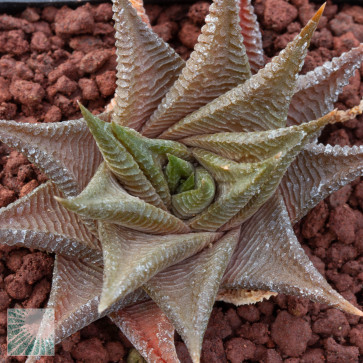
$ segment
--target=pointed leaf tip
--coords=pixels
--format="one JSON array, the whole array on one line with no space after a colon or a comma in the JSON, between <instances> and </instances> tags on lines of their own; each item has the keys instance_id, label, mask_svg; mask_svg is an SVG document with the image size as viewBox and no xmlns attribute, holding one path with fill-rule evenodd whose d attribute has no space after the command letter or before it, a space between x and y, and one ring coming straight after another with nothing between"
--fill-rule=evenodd
<instances>
[{"instance_id":1,"label":"pointed leaf tip","mask_svg":"<svg viewBox=\"0 0 363 363\"><path fill-rule=\"evenodd\" d=\"M104 263L105 265L103 290L99 307L99 312L108 307L123 296L134 290L145 283L156 274L166 268L194 255L210 244L222 237L220 233L210 233L206 232L175 235L171 234L164 236L156 236L135 231L112 224L100 223L99 233L104 255Z\"/></svg>"},{"instance_id":2,"label":"pointed leaf tip","mask_svg":"<svg viewBox=\"0 0 363 363\"><path fill-rule=\"evenodd\" d=\"M325 9L326 3L326 1L318 10L315 14L311 20L317 23L319 22L322 15Z\"/></svg>"},{"instance_id":3,"label":"pointed leaf tip","mask_svg":"<svg viewBox=\"0 0 363 363\"><path fill-rule=\"evenodd\" d=\"M178 79L170 89L157 109L143 127L142 132L145 136L155 137L189 114L241 83L245 82L251 76L250 67L244 44L238 17L239 8L237 0L219 0L212 3L209 9L209 14L205 20L205 25L201 30L201 34L198 38L198 42Z\"/></svg>"},{"instance_id":4,"label":"pointed leaf tip","mask_svg":"<svg viewBox=\"0 0 363 363\"><path fill-rule=\"evenodd\" d=\"M291 99L294 93L296 82L304 61L311 38L317 26L317 21L322 13L318 13L289 44L262 69L256 74L243 83L230 90L177 122L164 131L159 137L174 140L194 135L200 135L208 133L261 131L279 128L286 126L286 120Z\"/></svg>"}]
</instances>

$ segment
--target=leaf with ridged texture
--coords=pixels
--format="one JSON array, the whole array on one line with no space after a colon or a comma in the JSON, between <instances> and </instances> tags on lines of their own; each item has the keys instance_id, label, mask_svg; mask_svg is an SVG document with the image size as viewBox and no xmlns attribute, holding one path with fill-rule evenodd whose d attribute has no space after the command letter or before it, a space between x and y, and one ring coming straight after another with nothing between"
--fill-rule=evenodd
<instances>
[{"instance_id":1,"label":"leaf with ridged texture","mask_svg":"<svg viewBox=\"0 0 363 363\"><path fill-rule=\"evenodd\" d=\"M187 145L202 148L208 150L235 161L242 162L256 162L272 156L281 151L287 151L300 143L304 139L302 144L306 144L316 136L320 131L324 127L328 124L333 124L339 122L343 122L355 118L358 114L362 113L363 105L363 100L359 105L345 111L334 110L316 120L296 125L278 129L258 132L238 133L223 133L200 135L190 137L180 140Z\"/></svg>"},{"instance_id":2,"label":"leaf with ridged texture","mask_svg":"<svg viewBox=\"0 0 363 363\"><path fill-rule=\"evenodd\" d=\"M77 197L66 199L56 197L56 200L69 210L82 216L83 217L117 224L140 231L156 234L181 233L185 233L189 232L188 226L181 220L167 212L128 194L118 183L116 178L103 162L99 168L87 187Z\"/></svg>"},{"instance_id":3,"label":"leaf with ridged texture","mask_svg":"<svg viewBox=\"0 0 363 363\"><path fill-rule=\"evenodd\" d=\"M109 313L136 302L144 300L148 298L144 291L140 289L137 290L112 306L101 314L98 311L98 306L102 289L103 267L95 264L75 259L72 259L57 255L54 268L51 295L47 307L54 309L55 315L55 339L56 344L70 335Z\"/></svg>"},{"instance_id":4,"label":"leaf with ridged texture","mask_svg":"<svg viewBox=\"0 0 363 363\"><path fill-rule=\"evenodd\" d=\"M271 291L308 298L312 300L331 305L350 313L363 316L361 312L331 288L309 260L296 238L283 200L278 192L252 217L242 225L240 241L232 258L222 282L222 289L246 289Z\"/></svg>"},{"instance_id":5,"label":"leaf with ridged texture","mask_svg":"<svg viewBox=\"0 0 363 363\"><path fill-rule=\"evenodd\" d=\"M259 192L254 195L244 208L220 229L223 230L228 230L241 224L256 212L276 190L282 179L286 171L295 158L302 150L320 131L323 127L329 123L343 122L353 118L362 113L363 109L363 100L359 105L345 111L334 110L319 119L298 126L294 126L286 129L296 129L303 133L303 139L293 147L290 150L284 151L275 170L271 173L270 177L260 189Z\"/></svg>"},{"instance_id":6,"label":"leaf with ridged texture","mask_svg":"<svg viewBox=\"0 0 363 363\"><path fill-rule=\"evenodd\" d=\"M186 180L191 176L194 175L194 171L193 164L187 161L170 154L167 154L168 162L167 166L165 168L165 174L169 189L171 193L175 193L180 182L182 178ZM194 183L193 186L194 188Z\"/></svg>"},{"instance_id":7,"label":"leaf with ridged texture","mask_svg":"<svg viewBox=\"0 0 363 363\"><path fill-rule=\"evenodd\" d=\"M109 168L117 178L125 189L131 194L157 207L164 209L166 208L163 202L132 156L120 142L113 135L110 123L101 120L80 104L80 108L90 130L103 156L105 161Z\"/></svg>"},{"instance_id":8,"label":"leaf with ridged texture","mask_svg":"<svg viewBox=\"0 0 363 363\"><path fill-rule=\"evenodd\" d=\"M98 301L102 285L102 266L100 266L75 259L71 259L57 255L53 274L52 289L49 302L48 307L54 309L56 322L55 331L56 342L60 341L66 337L77 331L82 327L99 318L98 311L94 309ZM93 317L88 313L93 312ZM76 321L73 318L78 317Z\"/></svg>"},{"instance_id":9,"label":"leaf with ridged texture","mask_svg":"<svg viewBox=\"0 0 363 363\"><path fill-rule=\"evenodd\" d=\"M99 228L100 238L102 245L104 256L105 272L102 295L99 310L101 311L107 308L117 300L144 284L152 277L160 271L197 253L205 247L219 238L221 234L208 232L184 234L161 236L155 236L120 227L112 224L102 223Z\"/></svg>"},{"instance_id":10,"label":"leaf with ridged texture","mask_svg":"<svg viewBox=\"0 0 363 363\"><path fill-rule=\"evenodd\" d=\"M182 157L189 157L190 154L185 146L179 143L167 140L151 140L142 136L135 130L112 123L112 130L119 141L125 146L153 186L163 202L168 208L171 204L171 197L167 182L162 169L162 162L165 157L165 150L176 153Z\"/></svg>"},{"instance_id":11,"label":"leaf with ridged texture","mask_svg":"<svg viewBox=\"0 0 363 363\"><path fill-rule=\"evenodd\" d=\"M190 190L194 188L195 186L195 174L193 173L184 181L182 181L180 185L179 185L177 189L177 193L182 193Z\"/></svg>"},{"instance_id":12,"label":"leaf with ridged texture","mask_svg":"<svg viewBox=\"0 0 363 363\"><path fill-rule=\"evenodd\" d=\"M301 141L304 135L302 130L297 127L292 128L282 128L275 130L264 131L260 132L238 133L222 133L193 136L182 140L186 145L206 149L224 157L239 162L256 162L277 154L278 152L290 149Z\"/></svg>"},{"instance_id":13,"label":"leaf with ridged texture","mask_svg":"<svg viewBox=\"0 0 363 363\"><path fill-rule=\"evenodd\" d=\"M95 172L102 161L102 157L84 119L76 120L53 123L39 124L18 123L14 121L8 121L0 120L0 140L9 146L15 148L26 156L29 160L40 168L58 187L67 196L73 196L78 194L87 184Z\"/></svg>"},{"instance_id":14,"label":"leaf with ridged texture","mask_svg":"<svg viewBox=\"0 0 363 363\"><path fill-rule=\"evenodd\" d=\"M130 0L130 1L132 5L136 10L139 17L150 27L150 22L145 10L143 2L143 0Z\"/></svg>"},{"instance_id":15,"label":"leaf with ridged texture","mask_svg":"<svg viewBox=\"0 0 363 363\"><path fill-rule=\"evenodd\" d=\"M196 168L195 175L195 188L172 196L172 206L174 214L183 218L189 218L197 215L210 205L214 198L215 192L216 187L213 179L211 175L205 169L201 168Z\"/></svg>"},{"instance_id":16,"label":"leaf with ridged texture","mask_svg":"<svg viewBox=\"0 0 363 363\"><path fill-rule=\"evenodd\" d=\"M363 43L358 47L353 49L346 53L343 53L340 57L334 58L331 62L327 62L321 66L316 68L305 75L301 75L298 79L295 93L291 101L287 122L288 125L295 125L315 119L319 118L334 108L334 104L337 100L344 86L348 84L349 78L353 75L355 70L360 67L363 59Z\"/></svg>"},{"instance_id":17,"label":"leaf with ridged texture","mask_svg":"<svg viewBox=\"0 0 363 363\"><path fill-rule=\"evenodd\" d=\"M54 196L60 196L59 192L54 184L47 182L34 190L29 194L6 207L0 209L0 217L1 221L0 230L0 235L1 243L13 246L24 246L28 248L40 249L52 253L56 253L98 263L102 263L102 254L99 242L86 228L84 224L79 221L78 216L70 212L55 201Z\"/></svg>"},{"instance_id":18,"label":"leaf with ridged texture","mask_svg":"<svg viewBox=\"0 0 363 363\"><path fill-rule=\"evenodd\" d=\"M281 182L280 187L286 206L292 222L295 223L299 220L311 209L332 192L347 184L363 173L363 146L346 147L317 144L309 144L298 156L290 166Z\"/></svg>"},{"instance_id":19,"label":"leaf with ridged texture","mask_svg":"<svg viewBox=\"0 0 363 363\"><path fill-rule=\"evenodd\" d=\"M277 167L281 153L273 157L257 163L238 163L201 149L194 149L193 154L196 158L214 177L218 183L219 194L216 200L204 211L195 217L188 221L188 225L194 230L202 230L215 231L223 226L240 213L249 202L270 177L271 172Z\"/></svg>"},{"instance_id":20,"label":"leaf with ridged texture","mask_svg":"<svg viewBox=\"0 0 363 363\"><path fill-rule=\"evenodd\" d=\"M206 249L199 254L192 257L161 272L149 281L144 287L150 297L160 306L181 336L187 347L194 363L199 363L203 338L213 306L219 288L220 282L236 245L239 239L240 230L238 229L229 232L210 248Z\"/></svg>"},{"instance_id":21,"label":"leaf with ridged texture","mask_svg":"<svg viewBox=\"0 0 363 363\"><path fill-rule=\"evenodd\" d=\"M160 135L161 138L172 139L177 139L189 136L209 133L226 132L239 132L262 131L286 126L286 119L291 98L294 92L298 73L302 67L310 40L320 18L324 7L324 4L297 37L262 69L241 85L234 88L178 122Z\"/></svg>"},{"instance_id":22,"label":"leaf with ridged texture","mask_svg":"<svg viewBox=\"0 0 363 363\"><path fill-rule=\"evenodd\" d=\"M254 304L258 302L265 300L263 299L268 299L272 296L277 296L277 293L269 291L261 290L234 289L225 289L221 288L218 292L216 299L218 301L222 301L228 303L234 304L236 306L244 305L249 304Z\"/></svg>"},{"instance_id":23,"label":"leaf with ridged texture","mask_svg":"<svg viewBox=\"0 0 363 363\"><path fill-rule=\"evenodd\" d=\"M140 18L128 0L113 0L113 8L114 12L117 64L117 85L115 97L115 105L113 109L112 120L117 123L139 130L144 123L156 108L162 98L174 82L181 71L185 63L174 50L153 32Z\"/></svg>"},{"instance_id":24,"label":"leaf with ridged texture","mask_svg":"<svg viewBox=\"0 0 363 363\"><path fill-rule=\"evenodd\" d=\"M158 108L144 126L141 132L148 137L155 137L190 113L198 109L222 94L248 79L251 74L241 31L238 14L239 9L237 0L214 0L209 9L209 15L205 18L206 23L202 29L194 50L180 76L164 98Z\"/></svg>"},{"instance_id":25,"label":"leaf with ridged texture","mask_svg":"<svg viewBox=\"0 0 363 363\"><path fill-rule=\"evenodd\" d=\"M111 319L120 329L128 339L136 348L145 359L150 363L179 363L174 344L174 328L165 315L153 301L149 300L120 310L109 315Z\"/></svg>"},{"instance_id":26,"label":"leaf with ridged texture","mask_svg":"<svg viewBox=\"0 0 363 363\"><path fill-rule=\"evenodd\" d=\"M256 73L265 65L262 43L262 38L257 19L256 15L254 14L254 10L250 0L240 0L240 10L239 14L240 20L240 25L242 30L243 40L246 50L249 61L250 66L252 73Z\"/></svg>"}]
</instances>

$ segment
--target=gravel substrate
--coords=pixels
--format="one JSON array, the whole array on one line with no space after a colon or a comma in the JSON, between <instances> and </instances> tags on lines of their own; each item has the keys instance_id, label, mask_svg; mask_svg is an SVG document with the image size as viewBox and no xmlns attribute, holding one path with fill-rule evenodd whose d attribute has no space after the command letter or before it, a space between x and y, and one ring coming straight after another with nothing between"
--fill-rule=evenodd
<instances>
[{"instance_id":1,"label":"gravel substrate","mask_svg":"<svg viewBox=\"0 0 363 363\"><path fill-rule=\"evenodd\" d=\"M0 15L0 119L14 119L20 122L53 122L80 117L77 99L94 112L102 112L114 93L116 76L115 69L116 62L113 33L111 4L103 4L94 6L86 5L76 9L48 7L42 9L28 8L17 16ZM363 319L323 305L292 297L280 295L275 298L253 305L237 307L223 303L216 303L204 340L202 361L209 363L238 362L293 363L351 363L360 361L359 354L363 355ZM294 229L305 250L315 265L337 291L355 305L363 305L363 178L359 178L319 204ZM53 261L52 256L32 250L1 246L0 251L0 342L5 362L24 362L26 357L6 358L6 308L11 307L39 308L45 306L49 294ZM314 38L303 69L303 74L363 42L363 6L339 6L328 3ZM73 335L57 346L55 357L42 358L41 362L75 362L96 363L126 361L131 344L108 319L104 318ZM255 0L255 9L263 31L263 44L267 57L271 57L285 47L312 15L318 6L305 0ZM209 2L199 2L193 5L146 6L154 31L167 41L186 59L195 44L209 6ZM20 154L0 144L0 208L5 206L28 193L47 179ZM342 125L333 125L324 130L320 141L334 145L363 145L363 116ZM336 105L339 109L345 109L358 103L363 94L363 65L345 88ZM191 362L184 344L177 335L175 344L182 363Z\"/></svg>"}]
</instances>

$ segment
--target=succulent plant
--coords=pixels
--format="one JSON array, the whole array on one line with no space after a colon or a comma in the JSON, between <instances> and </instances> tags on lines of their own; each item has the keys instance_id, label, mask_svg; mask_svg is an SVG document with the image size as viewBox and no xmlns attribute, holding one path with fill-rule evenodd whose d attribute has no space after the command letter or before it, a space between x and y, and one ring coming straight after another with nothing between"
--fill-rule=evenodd
<instances>
[{"instance_id":1,"label":"succulent plant","mask_svg":"<svg viewBox=\"0 0 363 363\"><path fill-rule=\"evenodd\" d=\"M186 63L151 30L141 1L114 0L117 58L117 89L113 100L105 113L95 116L80 104L83 119L49 124L26 124L0 120L0 140L19 150L44 171L50 180L23 198L0 210L2 243L10 245L31 247L56 254L52 288L48 306L55 309L57 342L99 318L108 314L146 359L151 362L178 362L173 340L175 328L188 347L193 362L199 362L203 337L215 299L230 302L237 305L257 302L279 292L308 298L363 316L362 312L334 291L314 267L297 241L292 226L328 194L361 175L363 170L363 147L325 146L316 142L320 132L326 124L348 120L363 112L363 103L347 111L332 110L339 93L363 60L363 44L305 75L299 75L312 36L323 10L324 5L286 48L265 66L258 25L249 0L214 0L194 51Z\"/></svg>"}]
</instances>

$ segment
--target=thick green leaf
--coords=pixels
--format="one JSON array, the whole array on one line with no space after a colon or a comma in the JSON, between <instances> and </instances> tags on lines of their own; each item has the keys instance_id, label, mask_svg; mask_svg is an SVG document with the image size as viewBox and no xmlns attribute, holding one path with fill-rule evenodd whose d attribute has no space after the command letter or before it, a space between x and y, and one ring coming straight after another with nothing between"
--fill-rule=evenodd
<instances>
[{"instance_id":1,"label":"thick green leaf","mask_svg":"<svg viewBox=\"0 0 363 363\"><path fill-rule=\"evenodd\" d=\"M210 205L214 198L216 189L214 181L211 175L203 168L197 167L195 171L195 188L190 190L179 193L172 196L172 205L174 214L182 218L186 219L195 216L199 214L206 208Z\"/></svg>"},{"instance_id":2,"label":"thick green leaf","mask_svg":"<svg viewBox=\"0 0 363 363\"><path fill-rule=\"evenodd\" d=\"M76 197L69 199L56 198L60 203L68 209L84 217L117 224L137 230L154 234L183 233L189 232L189 228L181 220L165 211L145 202L139 198L129 195L126 191L121 188L116 179L104 163L102 164L91 181L83 192Z\"/></svg>"},{"instance_id":3,"label":"thick green leaf","mask_svg":"<svg viewBox=\"0 0 363 363\"><path fill-rule=\"evenodd\" d=\"M126 190L133 195L140 198L146 202L163 209L167 209L153 186L144 174L132 156L126 149L115 137L112 132L110 123L101 120L81 105L80 104L81 111L94 138L102 154L107 165Z\"/></svg>"}]
</instances>

